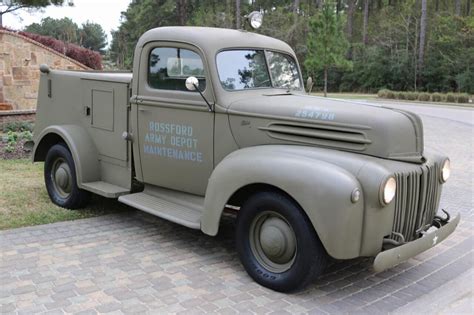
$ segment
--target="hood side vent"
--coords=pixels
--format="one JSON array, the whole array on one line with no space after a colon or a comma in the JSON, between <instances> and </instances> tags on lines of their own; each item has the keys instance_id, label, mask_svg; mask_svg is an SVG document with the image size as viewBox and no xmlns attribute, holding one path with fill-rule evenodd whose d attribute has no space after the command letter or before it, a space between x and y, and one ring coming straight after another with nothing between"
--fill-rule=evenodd
<instances>
[{"instance_id":1,"label":"hood side vent","mask_svg":"<svg viewBox=\"0 0 474 315\"><path fill-rule=\"evenodd\" d=\"M365 133L361 131L338 127L322 125L296 125L280 123L269 124L267 127L259 127L259 130L266 131L269 137L285 141L330 147L347 150L364 151L372 141L368 139Z\"/></svg>"}]
</instances>

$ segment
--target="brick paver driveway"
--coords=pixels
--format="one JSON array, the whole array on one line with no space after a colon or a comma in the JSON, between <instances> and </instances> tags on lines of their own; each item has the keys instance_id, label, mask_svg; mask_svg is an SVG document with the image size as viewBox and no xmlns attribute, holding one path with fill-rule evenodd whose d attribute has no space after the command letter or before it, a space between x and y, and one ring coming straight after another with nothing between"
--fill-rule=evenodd
<instances>
[{"instance_id":1,"label":"brick paver driveway","mask_svg":"<svg viewBox=\"0 0 474 315\"><path fill-rule=\"evenodd\" d=\"M334 262L325 275L304 291L294 294L280 294L259 286L248 277L239 262L234 250L233 225L232 220L226 220L219 235L213 238L137 211L82 220L0 232L1 259L0 264L0 304L2 313L75 313L94 314L98 312L131 313L205 313L214 311L220 313L302 313L344 313L348 312L375 313L422 311L429 313L459 311L472 313L473 237L473 130L472 119L467 121L423 115L427 148L449 153L453 168L452 176L445 188L441 206L453 212L462 212L462 223L453 235L438 246L388 271L376 275L371 269L371 259L358 259L346 262ZM472 111L457 112L462 117L472 115Z\"/></svg>"}]
</instances>

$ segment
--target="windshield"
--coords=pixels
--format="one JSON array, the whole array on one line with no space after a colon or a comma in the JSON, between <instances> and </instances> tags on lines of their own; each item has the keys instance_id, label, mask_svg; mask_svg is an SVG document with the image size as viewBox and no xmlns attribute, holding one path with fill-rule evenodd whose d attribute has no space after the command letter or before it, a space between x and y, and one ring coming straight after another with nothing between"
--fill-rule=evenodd
<instances>
[{"instance_id":1,"label":"windshield","mask_svg":"<svg viewBox=\"0 0 474 315\"><path fill-rule=\"evenodd\" d=\"M301 90L302 86L297 65L294 59L289 55L277 52L258 50L230 50L221 52L217 56L217 66L221 84L227 90L237 90L259 88L281 88L293 90Z\"/></svg>"}]
</instances>

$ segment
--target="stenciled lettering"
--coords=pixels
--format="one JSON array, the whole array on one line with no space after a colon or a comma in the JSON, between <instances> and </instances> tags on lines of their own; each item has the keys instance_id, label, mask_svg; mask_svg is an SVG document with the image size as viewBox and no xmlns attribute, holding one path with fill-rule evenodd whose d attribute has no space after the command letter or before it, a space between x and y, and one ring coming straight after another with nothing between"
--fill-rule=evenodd
<instances>
[{"instance_id":1,"label":"stenciled lettering","mask_svg":"<svg viewBox=\"0 0 474 315\"><path fill-rule=\"evenodd\" d=\"M144 139L144 145L143 149L144 153L161 157L182 161L189 161L199 163L203 163L203 156L202 152L197 151L198 147L198 140L192 136L194 136L194 131L192 126L183 124L177 124L165 122L150 121L148 124L148 133L145 134Z\"/></svg>"},{"instance_id":2,"label":"stenciled lettering","mask_svg":"<svg viewBox=\"0 0 474 315\"><path fill-rule=\"evenodd\" d=\"M298 112L295 113L295 117L304 118L308 118L318 120L326 120L330 121L335 120L336 116L335 112L331 112L327 109L323 109L316 107L310 106L306 106L296 111Z\"/></svg>"}]
</instances>

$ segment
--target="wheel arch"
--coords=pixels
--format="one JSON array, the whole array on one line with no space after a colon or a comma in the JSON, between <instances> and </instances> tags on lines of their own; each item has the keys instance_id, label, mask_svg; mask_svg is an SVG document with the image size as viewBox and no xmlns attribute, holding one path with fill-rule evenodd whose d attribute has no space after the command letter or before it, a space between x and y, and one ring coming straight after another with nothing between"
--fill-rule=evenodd
<instances>
[{"instance_id":1,"label":"wheel arch","mask_svg":"<svg viewBox=\"0 0 474 315\"><path fill-rule=\"evenodd\" d=\"M56 125L45 128L36 138L32 154L33 162L44 161L47 153L52 146L59 143L64 143L70 151L74 161L77 180L77 185L82 189L82 183L100 180L100 167L98 157L98 152L93 141L84 128L73 125Z\"/></svg>"},{"instance_id":2,"label":"wheel arch","mask_svg":"<svg viewBox=\"0 0 474 315\"><path fill-rule=\"evenodd\" d=\"M259 192L266 191L271 191L280 193L284 195L292 200L300 206L296 200L290 195L287 192L272 184L266 183L250 183L240 188L231 195L227 203L228 204L234 206L240 207L248 198L255 194Z\"/></svg>"},{"instance_id":3,"label":"wheel arch","mask_svg":"<svg viewBox=\"0 0 474 315\"><path fill-rule=\"evenodd\" d=\"M353 190L357 188L362 192L362 188L355 176L338 166L319 160L291 154L286 151L278 151L277 147L271 148L255 147L243 149L234 152L224 159L215 169L209 180L205 199L204 212L201 222L201 230L208 235L217 235L221 215L226 204L240 204L251 194L267 188L282 192L296 202L309 218L324 247L330 256L343 259L359 257L362 234L364 201L363 194L357 203L352 203L350 199Z\"/></svg>"}]
</instances>

